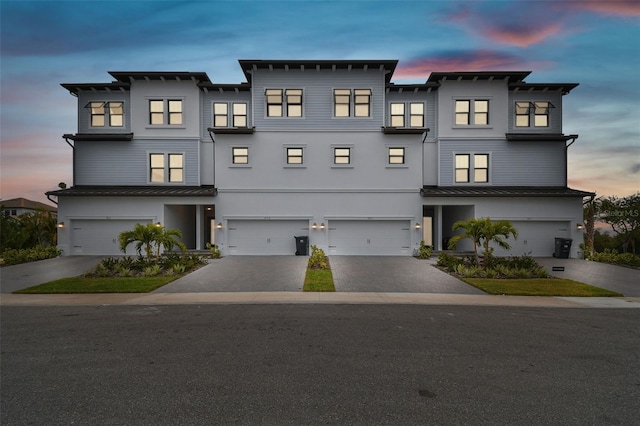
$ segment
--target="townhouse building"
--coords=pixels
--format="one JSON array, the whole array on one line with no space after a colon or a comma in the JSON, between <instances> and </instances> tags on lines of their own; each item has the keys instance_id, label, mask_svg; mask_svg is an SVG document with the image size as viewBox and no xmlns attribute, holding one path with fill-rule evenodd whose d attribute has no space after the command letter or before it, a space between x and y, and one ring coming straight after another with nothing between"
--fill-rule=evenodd
<instances>
[{"instance_id":1,"label":"townhouse building","mask_svg":"<svg viewBox=\"0 0 640 426\"><path fill-rule=\"evenodd\" d=\"M118 234L138 223L156 223L181 230L185 244L191 249L203 249L207 243L217 244L224 255L293 255L296 251L294 236L305 236L329 255L412 255L422 240L437 250L445 249L455 221L478 217L511 220L520 233L509 252L496 250L497 254L552 256L556 237L582 240L582 201L593 193L567 188L567 154L578 136L562 133L562 100L577 83L525 83L528 72L434 72L421 84L395 84L392 80L397 60L239 60L246 81L238 84L216 84L203 72L110 72L112 82L62 84L78 101L78 131L62 136L72 149L74 179L72 187L46 193L59 199L59 246L65 255L119 255ZM578 244L572 245L571 257L578 256ZM459 249L472 249L464 242Z\"/></svg>"}]
</instances>

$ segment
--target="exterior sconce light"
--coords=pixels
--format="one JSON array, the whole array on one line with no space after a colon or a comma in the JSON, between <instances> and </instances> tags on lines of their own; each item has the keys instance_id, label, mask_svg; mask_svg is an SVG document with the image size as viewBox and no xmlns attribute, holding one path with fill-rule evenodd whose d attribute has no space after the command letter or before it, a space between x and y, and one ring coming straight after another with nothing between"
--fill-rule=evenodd
<instances>
[{"instance_id":1,"label":"exterior sconce light","mask_svg":"<svg viewBox=\"0 0 640 426\"><path fill-rule=\"evenodd\" d=\"M64 222L60 222L57 224L57 228L64 228Z\"/></svg>"},{"instance_id":2,"label":"exterior sconce light","mask_svg":"<svg viewBox=\"0 0 640 426\"><path fill-rule=\"evenodd\" d=\"M421 225L418 223L417 222L414 226L416 230L417 230L421 229Z\"/></svg>"},{"instance_id":3,"label":"exterior sconce light","mask_svg":"<svg viewBox=\"0 0 640 426\"><path fill-rule=\"evenodd\" d=\"M162 227L162 224L160 222L156 222L155 225L157 227Z\"/></svg>"},{"instance_id":4,"label":"exterior sconce light","mask_svg":"<svg viewBox=\"0 0 640 426\"><path fill-rule=\"evenodd\" d=\"M221 222L220 222L216 225L217 229L222 229L222 227L223 227Z\"/></svg>"},{"instance_id":5,"label":"exterior sconce light","mask_svg":"<svg viewBox=\"0 0 640 426\"><path fill-rule=\"evenodd\" d=\"M577 230L583 230L584 226L583 224L579 223L577 225Z\"/></svg>"},{"instance_id":6,"label":"exterior sconce light","mask_svg":"<svg viewBox=\"0 0 640 426\"><path fill-rule=\"evenodd\" d=\"M320 228L321 230L325 229L325 224L323 223L320 224Z\"/></svg>"},{"instance_id":7,"label":"exterior sconce light","mask_svg":"<svg viewBox=\"0 0 640 426\"><path fill-rule=\"evenodd\" d=\"M313 223L311 227L314 231L315 230L317 229L317 224L315 223Z\"/></svg>"}]
</instances>

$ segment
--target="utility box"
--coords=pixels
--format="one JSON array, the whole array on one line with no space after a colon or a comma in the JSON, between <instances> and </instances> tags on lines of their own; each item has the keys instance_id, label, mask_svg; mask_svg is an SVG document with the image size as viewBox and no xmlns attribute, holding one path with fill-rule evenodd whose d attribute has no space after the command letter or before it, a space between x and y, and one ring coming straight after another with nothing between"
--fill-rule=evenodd
<instances>
[{"instance_id":1,"label":"utility box","mask_svg":"<svg viewBox=\"0 0 640 426\"><path fill-rule=\"evenodd\" d=\"M555 249L553 257L558 258L568 259L569 258L572 241L572 239L562 238L555 238Z\"/></svg>"},{"instance_id":2,"label":"utility box","mask_svg":"<svg viewBox=\"0 0 640 426\"><path fill-rule=\"evenodd\" d=\"M307 236L294 236L294 237L296 241L296 250L295 255L299 255L306 256L308 255L308 247L309 237Z\"/></svg>"}]
</instances>

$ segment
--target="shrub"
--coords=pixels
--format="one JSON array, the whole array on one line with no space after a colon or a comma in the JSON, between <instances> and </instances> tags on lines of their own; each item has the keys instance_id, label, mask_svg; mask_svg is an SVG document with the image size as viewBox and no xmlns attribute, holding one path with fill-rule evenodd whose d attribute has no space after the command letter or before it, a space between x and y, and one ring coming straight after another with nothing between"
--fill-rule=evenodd
<instances>
[{"instance_id":1,"label":"shrub","mask_svg":"<svg viewBox=\"0 0 640 426\"><path fill-rule=\"evenodd\" d=\"M174 264L170 270L170 271L175 274L181 274L185 272L185 266L182 264Z\"/></svg>"},{"instance_id":2,"label":"shrub","mask_svg":"<svg viewBox=\"0 0 640 426\"><path fill-rule=\"evenodd\" d=\"M594 252L587 258L590 260L606 263L621 265L623 266L640 267L640 256L629 253L619 253L615 250L606 249L602 252Z\"/></svg>"},{"instance_id":3,"label":"shrub","mask_svg":"<svg viewBox=\"0 0 640 426\"><path fill-rule=\"evenodd\" d=\"M121 277L130 277L134 275L132 270L129 268L124 268L122 267L118 269L117 275Z\"/></svg>"},{"instance_id":4,"label":"shrub","mask_svg":"<svg viewBox=\"0 0 640 426\"><path fill-rule=\"evenodd\" d=\"M324 251L315 245L311 245L311 254L309 258L308 265L308 269L329 269L328 262Z\"/></svg>"},{"instance_id":5,"label":"shrub","mask_svg":"<svg viewBox=\"0 0 640 426\"><path fill-rule=\"evenodd\" d=\"M420 259L427 259L431 257L433 250L432 246L425 245L424 241L420 241L420 247L418 248L416 257Z\"/></svg>"},{"instance_id":6,"label":"shrub","mask_svg":"<svg viewBox=\"0 0 640 426\"><path fill-rule=\"evenodd\" d=\"M437 263L438 266L442 266L450 271L454 271L457 265L465 263L463 259L449 254L442 252L438 254Z\"/></svg>"},{"instance_id":7,"label":"shrub","mask_svg":"<svg viewBox=\"0 0 640 426\"><path fill-rule=\"evenodd\" d=\"M143 271L143 275L146 277L151 277L159 275L162 271L161 265L157 264L156 264L151 266L145 267Z\"/></svg>"},{"instance_id":8,"label":"shrub","mask_svg":"<svg viewBox=\"0 0 640 426\"><path fill-rule=\"evenodd\" d=\"M217 245L213 245L209 243L206 243L206 248L210 251L210 255L211 259L219 259L221 256L221 252Z\"/></svg>"},{"instance_id":9,"label":"shrub","mask_svg":"<svg viewBox=\"0 0 640 426\"><path fill-rule=\"evenodd\" d=\"M3 251L0 257L3 259L4 265L12 265L35 261L58 257L63 253L55 247L48 247L36 246L35 248L27 249L11 249Z\"/></svg>"}]
</instances>

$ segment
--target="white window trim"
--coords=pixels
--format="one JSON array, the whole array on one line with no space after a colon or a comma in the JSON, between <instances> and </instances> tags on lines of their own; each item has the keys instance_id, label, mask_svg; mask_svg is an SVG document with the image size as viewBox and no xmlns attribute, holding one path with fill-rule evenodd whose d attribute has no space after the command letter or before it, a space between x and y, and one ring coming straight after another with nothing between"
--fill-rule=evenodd
<instances>
[{"instance_id":1,"label":"white window trim","mask_svg":"<svg viewBox=\"0 0 640 426\"><path fill-rule=\"evenodd\" d=\"M186 129L186 116L187 116L185 108L186 104L186 96L173 96L159 95L157 96L146 96L145 99L146 104L145 107L147 111L146 125L146 129ZM174 125L168 124L169 118L169 100L182 100L182 124L178 125ZM161 100L164 102L163 117L163 124L150 124L150 113L149 109L151 100Z\"/></svg>"},{"instance_id":2,"label":"white window trim","mask_svg":"<svg viewBox=\"0 0 640 426\"><path fill-rule=\"evenodd\" d=\"M219 129L225 128L236 129L242 129L249 128L249 101L211 101L211 127ZM246 126L234 126L234 120L235 116L234 114L233 107L239 104L244 104L246 107L246 113L244 116L246 120ZM215 104L227 104L226 125L224 126L216 126L215 119Z\"/></svg>"},{"instance_id":3,"label":"white window trim","mask_svg":"<svg viewBox=\"0 0 640 426\"><path fill-rule=\"evenodd\" d=\"M397 128L417 129L421 129L426 127L426 119L427 103L424 101L414 101L407 100L403 101L387 101L387 121L388 127ZM392 111L391 104L404 104L403 125L401 126L393 126L392 121ZM423 107L422 122L422 126L411 126L411 120L412 115L411 112L411 104L421 104ZM455 104L454 109L455 111Z\"/></svg>"},{"instance_id":4,"label":"white window trim","mask_svg":"<svg viewBox=\"0 0 640 426\"><path fill-rule=\"evenodd\" d=\"M452 97L452 105L451 109L452 113L452 129L492 129L493 127L492 123L494 120L494 115L492 112L494 96L476 96L470 97L460 96ZM484 125L473 124L472 122L475 112L475 101L484 101L488 101L488 124ZM456 101L469 101L470 105L469 116L470 124L456 124Z\"/></svg>"},{"instance_id":5,"label":"white window trim","mask_svg":"<svg viewBox=\"0 0 640 426\"><path fill-rule=\"evenodd\" d=\"M385 167L394 169L401 168L409 168L408 161L408 145L391 144L387 144L385 147ZM389 162L389 150L392 148L404 148L404 164L394 164Z\"/></svg>"},{"instance_id":6,"label":"white window trim","mask_svg":"<svg viewBox=\"0 0 640 426\"><path fill-rule=\"evenodd\" d=\"M235 144L229 146L228 156L229 166L231 168L252 168L252 153L251 155L252 148L252 144ZM248 148L248 164L237 164L233 163L233 152L234 148Z\"/></svg>"},{"instance_id":7,"label":"white window trim","mask_svg":"<svg viewBox=\"0 0 640 426\"><path fill-rule=\"evenodd\" d=\"M146 154L146 163L147 183L150 185L186 185L186 153L183 151L170 151L152 150L148 150ZM169 182L169 154L175 154L182 155L183 165L182 169L183 171L183 180L180 182ZM151 181L151 159L150 154L164 154L164 178L163 182L155 182Z\"/></svg>"},{"instance_id":8,"label":"white window trim","mask_svg":"<svg viewBox=\"0 0 640 426\"><path fill-rule=\"evenodd\" d=\"M305 103L306 105L305 94L306 88L301 86L297 86L295 87L265 87L263 95L264 99L264 119L269 120L299 120L305 118ZM268 116L268 105L266 97L266 90L282 90L282 101L281 105L282 109L282 115L278 116ZM288 113L287 90L301 90L302 94L300 95L302 99L301 110L301 116L289 116ZM248 107L247 109L247 115L248 113Z\"/></svg>"},{"instance_id":9,"label":"white window trim","mask_svg":"<svg viewBox=\"0 0 640 426\"><path fill-rule=\"evenodd\" d=\"M307 144L284 144L283 147L283 168L289 168L298 169L307 167ZM287 162L288 158L288 148L297 148L302 149L302 164L290 164Z\"/></svg>"},{"instance_id":10,"label":"white window trim","mask_svg":"<svg viewBox=\"0 0 640 426\"><path fill-rule=\"evenodd\" d=\"M332 119L341 120L374 120L374 102L375 90L371 87L331 87ZM350 90L349 107L349 116L335 116L335 90ZM355 110L356 105L355 100L355 90L370 90L369 101L369 116L355 116Z\"/></svg>"},{"instance_id":11,"label":"white window trim","mask_svg":"<svg viewBox=\"0 0 640 426\"><path fill-rule=\"evenodd\" d=\"M124 100L120 100L117 99L113 100L92 100L88 101L85 107L88 111L88 127L92 129L108 129L121 130L127 128L126 115L127 102ZM104 116L105 124L104 126L93 126L92 121L93 115L91 109L91 103L102 103L105 110ZM112 126L111 124L110 103L121 103L123 111L122 118L123 125L119 126Z\"/></svg>"},{"instance_id":12,"label":"white window trim","mask_svg":"<svg viewBox=\"0 0 640 426\"><path fill-rule=\"evenodd\" d=\"M354 168L354 144L331 144L330 147L330 160L331 168L342 169L347 169ZM335 156L334 152L335 148L349 148L350 152L349 153L349 164L335 164Z\"/></svg>"},{"instance_id":13,"label":"white window trim","mask_svg":"<svg viewBox=\"0 0 640 426\"><path fill-rule=\"evenodd\" d=\"M452 179L453 185L462 186L483 186L492 185L492 172L493 168L492 163L493 154L492 151L459 151L453 152L452 159ZM456 155L469 155L469 182L456 182ZM475 182L474 179L475 163L475 155L488 155L488 160L487 169L488 178L486 182Z\"/></svg>"}]
</instances>

